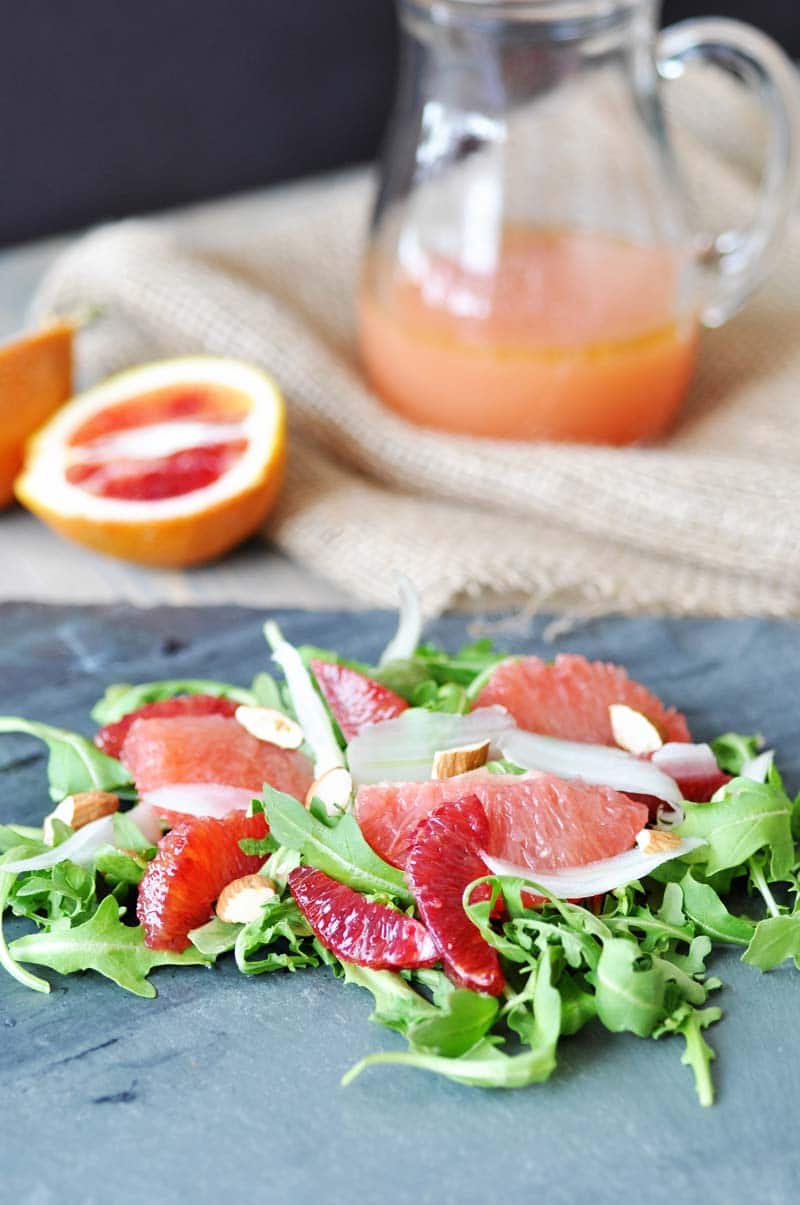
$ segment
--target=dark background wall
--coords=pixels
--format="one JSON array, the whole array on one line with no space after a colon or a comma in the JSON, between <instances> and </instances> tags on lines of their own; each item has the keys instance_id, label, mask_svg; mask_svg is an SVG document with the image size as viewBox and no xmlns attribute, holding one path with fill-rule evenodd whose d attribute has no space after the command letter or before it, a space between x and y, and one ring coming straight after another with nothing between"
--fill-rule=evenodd
<instances>
[{"instance_id":1,"label":"dark background wall","mask_svg":"<svg viewBox=\"0 0 800 1205\"><path fill-rule=\"evenodd\" d=\"M394 70L395 26L391 0L77 0L0 0L3 34L0 43L0 243L11 242L105 218L192 200L363 160L374 154L390 101ZM791 54L800 59L800 0L666 0L665 22L710 10L750 20L780 39Z\"/></svg>"}]
</instances>

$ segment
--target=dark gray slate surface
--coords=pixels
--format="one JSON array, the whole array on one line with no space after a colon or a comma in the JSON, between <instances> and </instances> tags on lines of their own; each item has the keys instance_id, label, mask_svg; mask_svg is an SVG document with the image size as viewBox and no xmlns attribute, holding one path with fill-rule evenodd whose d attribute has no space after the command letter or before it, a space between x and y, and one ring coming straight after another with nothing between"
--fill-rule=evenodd
<instances>
[{"instance_id":1,"label":"dark gray slate surface","mask_svg":"<svg viewBox=\"0 0 800 1205\"><path fill-rule=\"evenodd\" d=\"M398 1040L368 1023L369 1000L354 988L344 989L324 971L244 980L230 968L155 973L157 1000L139 1000L92 975L53 980L54 992L44 998L5 978L0 984L0 1202L42 1204L242 1201L479 1202L785 1202L797 1200L800 1166L794 1121L800 1072L800 980L787 968L763 978L730 955L716 959L726 1017L713 1032L719 1102L712 1111L700 1110L677 1041L645 1042L592 1030L564 1044L559 1070L548 1086L516 1092L473 1091L410 1070L374 1069L343 1091L339 1077L359 1056ZM110 681L193 674L245 681L266 661L258 612L233 609L182 610L74 609L15 604L0 607L0 713L17 712L91 731L87 709ZM699 738L728 727L767 732L795 790L800 782L797 693L800 665L800 626L779 621L596 621L558 642L558 647L623 661L633 673L686 710ZM387 614L285 613L279 616L290 639L334 645L353 656L375 656L393 625ZM41 753L33 742L4 738L0 746L0 819L38 822L46 804ZM509 649L541 650L541 620L523 634L506 631L499 638ZM449 616L433 626L432 635L451 646L463 639L467 620Z\"/></svg>"}]
</instances>

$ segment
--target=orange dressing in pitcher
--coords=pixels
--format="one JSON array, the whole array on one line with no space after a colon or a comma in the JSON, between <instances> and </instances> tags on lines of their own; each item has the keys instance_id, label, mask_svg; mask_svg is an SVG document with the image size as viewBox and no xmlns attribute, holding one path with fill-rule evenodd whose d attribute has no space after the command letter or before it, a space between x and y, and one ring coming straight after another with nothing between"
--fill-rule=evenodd
<instances>
[{"instance_id":1,"label":"orange dressing in pitcher","mask_svg":"<svg viewBox=\"0 0 800 1205\"><path fill-rule=\"evenodd\" d=\"M655 437L669 425L686 391L696 355L697 327L695 316L677 311L679 260L671 250L639 246L599 234L508 226L491 271L472 271L443 258L428 258L418 279L408 274L396 263L389 269L376 250L367 262L360 300L360 337L363 362L374 387L387 403L413 422L448 430L502 438L567 440L624 443Z\"/></svg>"}]
</instances>

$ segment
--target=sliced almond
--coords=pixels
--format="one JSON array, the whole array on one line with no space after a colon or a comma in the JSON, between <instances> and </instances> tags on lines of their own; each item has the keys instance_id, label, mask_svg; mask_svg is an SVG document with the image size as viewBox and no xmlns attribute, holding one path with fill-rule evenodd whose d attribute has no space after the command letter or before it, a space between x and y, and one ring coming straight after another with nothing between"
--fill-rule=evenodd
<instances>
[{"instance_id":1,"label":"sliced almond","mask_svg":"<svg viewBox=\"0 0 800 1205\"><path fill-rule=\"evenodd\" d=\"M323 804L328 814L335 815L347 809L353 792L353 785L352 776L344 766L337 766L328 770L312 783L305 797L305 806L309 807L312 801L316 796Z\"/></svg>"},{"instance_id":2,"label":"sliced almond","mask_svg":"<svg viewBox=\"0 0 800 1205\"><path fill-rule=\"evenodd\" d=\"M434 754L431 776L434 779L446 779L484 766L488 760L490 747L489 740L448 750L439 751Z\"/></svg>"},{"instance_id":3,"label":"sliced almond","mask_svg":"<svg viewBox=\"0 0 800 1205\"><path fill-rule=\"evenodd\" d=\"M277 896L274 884L266 878L258 874L251 874L232 881L224 887L216 903L216 915L224 922L246 924L257 918L264 904Z\"/></svg>"},{"instance_id":4,"label":"sliced almond","mask_svg":"<svg viewBox=\"0 0 800 1205\"><path fill-rule=\"evenodd\" d=\"M677 833L660 829L644 829L637 834L636 841L640 849L646 854L660 854L679 849L681 845L681 839Z\"/></svg>"},{"instance_id":5,"label":"sliced almond","mask_svg":"<svg viewBox=\"0 0 800 1205\"><path fill-rule=\"evenodd\" d=\"M93 821L117 812L119 808L119 797L111 792L96 790L68 796L45 818L43 829L44 840L49 844L53 843L54 837L53 820L59 820L76 831Z\"/></svg>"},{"instance_id":6,"label":"sliced almond","mask_svg":"<svg viewBox=\"0 0 800 1205\"><path fill-rule=\"evenodd\" d=\"M235 718L242 727L259 740L270 743L284 749L298 749L303 742L305 736L300 726L292 719L276 709L258 706L239 705L235 712Z\"/></svg>"},{"instance_id":7,"label":"sliced almond","mask_svg":"<svg viewBox=\"0 0 800 1205\"><path fill-rule=\"evenodd\" d=\"M609 713L613 737L618 747L637 756L643 756L654 752L662 747L664 743L663 737L657 726L644 714L624 704L610 704Z\"/></svg>"}]
</instances>

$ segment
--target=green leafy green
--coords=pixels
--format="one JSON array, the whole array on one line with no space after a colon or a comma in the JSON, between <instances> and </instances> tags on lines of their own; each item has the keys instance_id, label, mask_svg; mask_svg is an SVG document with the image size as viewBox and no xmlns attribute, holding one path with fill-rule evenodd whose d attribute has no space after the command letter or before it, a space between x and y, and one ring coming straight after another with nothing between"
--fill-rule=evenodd
<instances>
[{"instance_id":1,"label":"green leafy green","mask_svg":"<svg viewBox=\"0 0 800 1205\"><path fill-rule=\"evenodd\" d=\"M3 930L3 918L9 897L16 880L12 873L0 874L0 963L11 976L30 989L45 993L50 993L50 984L45 980L36 976L19 965L9 949ZM8 850L0 856L0 864L28 857L39 850L28 845L21 844Z\"/></svg>"},{"instance_id":2,"label":"green leafy green","mask_svg":"<svg viewBox=\"0 0 800 1205\"><path fill-rule=\"evenodd\" d=\"M708 844L696 852L696 857L704 861L706 874L712 875L719 871L740 866L753 854L763 848L769 848L771 874L774 879L783 879L789 874L795 859L791 828L792 804L782 789L771 783L757 783L747 778L735 778L723 789L717 801L698 804L685 804L685 819L677 830L682 837L700 837Z\"/></svg>"},{"instance_id":3,"label":"green leafy green","mask_svg":"<svg viewBox=\"0 0 800 1205\"><path fill-rule=\"evenodd\" d=\"M291 971L320 964L309 939L313 936L311 929L292 898L282 901L278 899L267 902L257 918L243 927L237 936L234 949L237 966L242 973L251 975L283 969Z\"/></svg>"},{"instance_id":4,"label":"green leafy green","mask_svg":"<svg viewBox=\"0 0 800 1205\"><path fill-rule=\"evenodd\" d=\"M107 756L85 738L67 730L13 716L2 716L0 720L0 733L23 733L44 741L49 749L48 775L51 799L60 801L68 795L93 790L112 791L130 784L130 775L118 761Z\"/></svg>"},{"instance_id":5,"label":"green leafy green","mask_svg":"<svg viewBox=\"0 0 800 1205\"><path fill-rule=\"evenodd\" d=\"M752 735L745 735L733 732L727 732L714 739L711 743L712 750L721 769L730 774L739 775L747 761L755 757L764 742L760 734Z\"/></svg>"},{"instance_id":6,"label":"green leafy green","mask_svg":"<svg viewBox=\"0 0 800 1205\"><path fill-rule=\"evenodd\" d=\"M48 868L19 875L14 879L9 899L10 907L14 915L33 920L38 926L48 928L65 919L71 924L79 923L91 916L97 905L94 872L66 860Z\"/></svg>"},{"instance_id":7,"label":"green leafy green","mask_svg":"<svg viewBox=\"0 0 800 1205\"><path fill-rule=\"evenodd\" d=\"M700 1010L684 1003L653 1033L656 1038L669 1033L679 1034L684 1037L686 1046L681 1061L693 1070L699 1102L704 1108L713 1105L714 1092L710 1069L711 1062L716 1058L716 1054L703 1037L703 1030L720 1019L721 1013L719 1008L711 1007Z\"/></svg>"},{"instance_id":8,"label":"green leafy green","mask_svg":"<svg viewBox=\"0 0 800 1205\"><path fill-rule=\"evenodd\" d=\"M37 843L42 847L35 852L40 852L44 847L42 836L42 829L28 826L14 825L0 825L0 853L6 852L24 842Z\"/></svg>"},{"instance_id":9,"label":"green leafy green","mask_svg":"<svg viewBox=\"0 0 800 1205\"><path fill-rule=\"evenodd\" d=\"M149 703L170 699L180 695L203 694L232 699L240 704L254 705L260 702L258 695L251 689L213 680L188 678L154 681L137 684L120 683L108 687L105 693L92 709L91 716L100 726L116 722L131 712Z\"/></svg>"},{"instance_id":10,"label":"green leafy green","mask_svg":"<svg viewBox=\"0 0 800 1205\"><path fill-rule=\"evenodd\" d=\"M766 972L772 969L789 959L794 959L796 965L800 968L800 912L767 917L759 922L756 926L749 944L741 960Z\"/></svg>"},{"instance_id":11,"label":"green leafy green","mask_svg":"<svg viewBox=\"0 0 800 1205\"><path fill-rule=\"evenodd\" d=\"M382 860L366 842L352 813L344 814L332 827L328 827L310 813L293 797L266 787L264 791L264 806L272 836L282 845L301 853L305 862L356 890L371 894L385 895L400 901L411 902L411 895L402 873Z\"/></svg>"},{"instance_id":12,"label":"green leafy green","mask_svg":"<svg viewBox=\"0 0 800 1205\"><path fill-rule=\"evenodd\" d=\"M9 951L14 960L45 966L62 974L68 974L77 971L94 970L136 995L152 998L157 993L146 977L154 968L165 965L202 965L208 961L198 950L191 947L181 953L150 949L144 944L144 928L125 925L119 918L119 906L110 894L100 904L90 919L75 927L61 922L48 931L27 935L12 942Z\"/></svg>"},{"instance_id":13,"label":"green leafy green","mask_svg":"<svg viewBox=\"0 0 800 1205\"><path fill-rule=\"evenodd\" d=\"M748 945L753 933L753 922L747 918L731 914L716 891L708 884L698 880L692 870L688 870L680 883L686 913L699 930L716 942Z\"/></svg>"}]
</instances>

